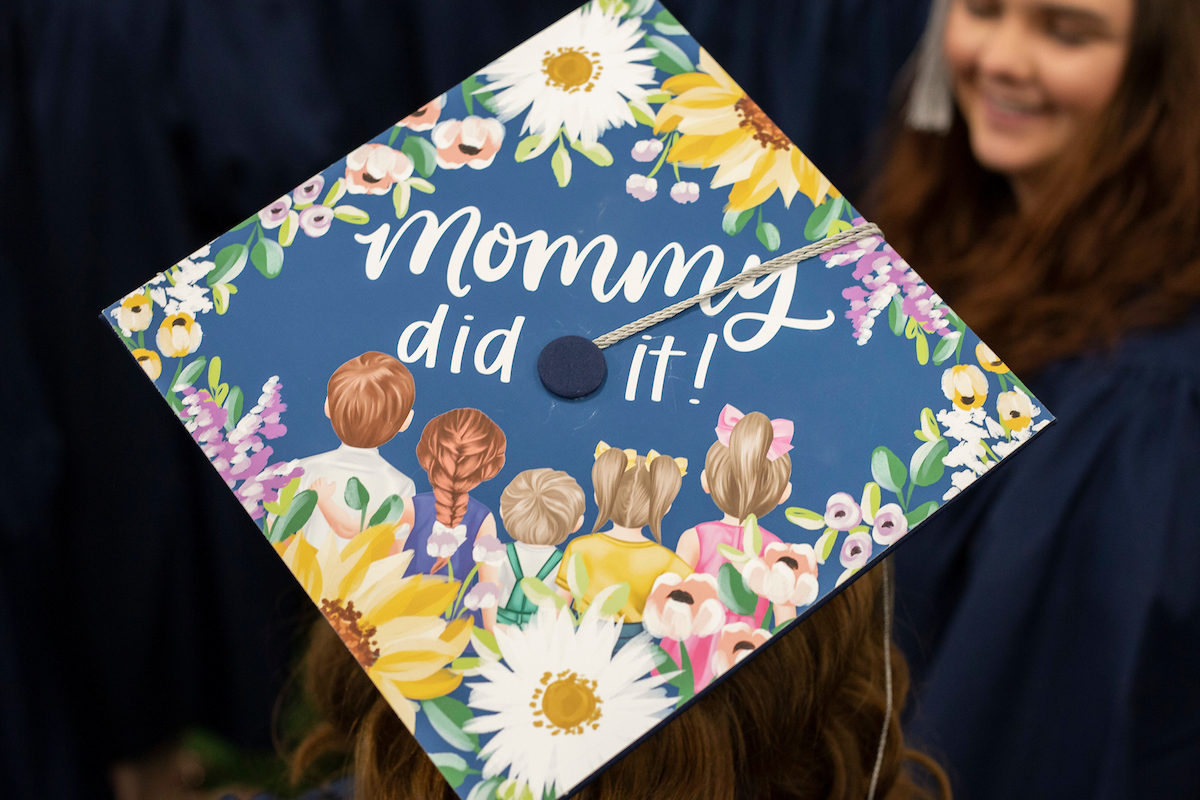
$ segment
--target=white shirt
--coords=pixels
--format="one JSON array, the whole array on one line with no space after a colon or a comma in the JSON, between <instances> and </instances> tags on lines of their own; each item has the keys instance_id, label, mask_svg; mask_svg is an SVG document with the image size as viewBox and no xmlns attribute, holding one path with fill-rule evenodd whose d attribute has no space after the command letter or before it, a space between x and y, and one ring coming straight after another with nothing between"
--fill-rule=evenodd
<instances>
[{"instance_id":1,"label":"white shirt","mask_svg":"<svg viewBox=\"0 0 1200 800\"><path fill-rule=\"evenodd\" d=\"M300 490L309 489L317 479L324 478L336 484L333 497L353 519L359 519L363 512L346 507L343 495L350 477L357 477L369 494L366 516L368 522L386 498L396 493L407 501L416 493L415 484L409 477L395 468L379 454L377 448L357 448L343 444L335 450L301 459L300 463L304 470ZM304 527L305 538L318 548L328 535L335 535L318 507ZM350 540L336 537L335 541L340 550Z\"/></svg>"},{"instance_id":2,"label":"white shirt","mask_svg":"<svg viewBox=\"0 0 1200 800\"><path fill-rule=\"evenodd\" d=\"M517 555L524 577L536 577L546 562L557 548L552 545L533 545L520 542L514 542ZM515 574L507 557L499 568L499 581L500 593L498 606L502 608L507 604L516 584ZM562 561L543 578L547 586L554 588L558 571Z\"/></svg>"}]
</instances>

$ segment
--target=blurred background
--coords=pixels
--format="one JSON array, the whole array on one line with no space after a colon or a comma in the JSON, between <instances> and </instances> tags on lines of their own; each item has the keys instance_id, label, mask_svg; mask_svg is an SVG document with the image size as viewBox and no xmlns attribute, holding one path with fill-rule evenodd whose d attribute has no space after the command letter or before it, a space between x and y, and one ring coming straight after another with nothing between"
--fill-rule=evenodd
<instances>
[{"instance_id":1,"label":"blurred background","mask_svg":"<svg viewBox=\"0 0 1200 800\"><path fill-rule=\"evenodd\" d=\"M281 787L281 763L273 756L272 719L315 610L98 315L131 287L169 266L578 5L574 0L237 0L5 0L0 10L0 432L0 797L156 799L207 795L231 781L244 789ZM673 0L669 8L793 140L851 199L860 195L895 83L924 27L929 0ZM288 708L278 727L303 727L303 712Z\"/></svg>"}]
</instances>

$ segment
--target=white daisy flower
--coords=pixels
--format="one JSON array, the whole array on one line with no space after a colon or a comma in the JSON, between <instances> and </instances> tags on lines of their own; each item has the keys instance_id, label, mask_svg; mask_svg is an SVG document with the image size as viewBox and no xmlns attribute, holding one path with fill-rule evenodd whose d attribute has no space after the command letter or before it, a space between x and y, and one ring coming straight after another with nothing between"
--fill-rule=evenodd
<instances>
[{"instance_id":1,"label":"white daisy flower","mask_svg":"<svg viewBox=\"0 0 1200 800\"><path fill-rule=\"evenodd\" d=\"M487 680L472 685L468 704L477 711L496 712L475 717L464 724L464 731L479 734L495 733L482 750L483 780L506 773L508 778L527 784L535 797L540 799L548 789L552 796L563 796L661 720L676 704L662 687L672 675L648 675L655 664L650 636L644 633L631 640L614 654L621 622L603 619L590 609L576 630L569 612L546 603L526 628L498 627L494 633L504 659L482 665L478 674Z\"/></svg>"},{"instance_id":2,"label":"white daisy flower","mask_svg":"<svg viewBox=\"0 0 1200 800\"><path fill-rule=\"evenodd\" d=\"M643 38L640 18L625 19L605 13L596 2L587 9L578 9L481 70L490 83L479 90L493 92L497 118L505 123L529 108L521 133L544 134L543 145L563 127L569 139L594 144L607 128L636 124L628 103L643 104L648 90L655 84L655 67L645 62L656 54L652 49L637 46Z\"/></svg>"}]
</instances>

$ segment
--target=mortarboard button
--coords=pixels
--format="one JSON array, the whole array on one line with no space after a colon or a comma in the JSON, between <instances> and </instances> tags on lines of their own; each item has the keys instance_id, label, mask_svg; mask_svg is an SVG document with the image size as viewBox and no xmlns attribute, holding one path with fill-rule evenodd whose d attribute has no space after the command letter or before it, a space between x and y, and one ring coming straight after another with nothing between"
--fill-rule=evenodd
<instances>
[{"instance_id":1,"label":"mortarboard button","mask_svg":"<svg viewBox=\"0 0 1200 800\"><path fill-rule=\"evenodd\" d=\"M565 399L577 399L595 392L605 381L607 374L607 365L601 349L592 341L583 337L570 335L556 338L545 346L538 357L537 369L540 380L548 391Z\"/></svg>"}]
</instances>

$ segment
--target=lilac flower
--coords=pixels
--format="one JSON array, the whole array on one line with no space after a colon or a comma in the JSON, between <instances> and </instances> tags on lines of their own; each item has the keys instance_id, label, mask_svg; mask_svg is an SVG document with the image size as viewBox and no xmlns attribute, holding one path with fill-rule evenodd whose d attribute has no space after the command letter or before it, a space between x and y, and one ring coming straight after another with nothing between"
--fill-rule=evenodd
<instances>
[{"instance_id":1,"label":"lilac flower","mask_svg":"<svg viewBox=\"0 0 1200 800\"><path fill-rule=\"evenodd\" d=\"M862 568L870 559L873 547L871 537L864 532L858 532L849 535L843 543L839 558L841 565L849 570L856 570Z\"/></svg>"},{"instance_id":2,"label":"lilac flower","mask_svg":"<svg viewBox=\"0 0 1200 800\"><path fill-rule=\"evenodd\" d=\"M483 582L475 585L466 595L463 602L466 608L473 611L497 606L500 589L496 584L491 582Z\"/></svg>"},{"instance_id":3,"label":"lilac flower","mask_svg":"<svg viewBox=\"0 0 1200 800\"><path fill-rule=\"evenodd\" d=\"M692 203L697 201L699 196L699 187L697 183L691 182L680 181L675 183L670 192L671 199L676 202L682 204Z\"/></svg>"},{"instance_id":4,"label":"lilac flower","mask_svg":"<svg viewBox=\"0 0 1200 800\"><path fill-rule=\"evenodd\" d=\"M457 550L460 544L457 538L451 530L435 530L428 537L426 547L427 553L430 557L440 559L449 559Z\"/></svg>"},{"instance_id":5,"label":"lilac flower","mask_svg":"<svg viewBox=\"0 0 1200 800\"><path fill-rule=\"evenodd\" d=\"M314 202L324 187L324 180L323 176L318 174L311 179L295 189L293 192L294 199L297 205L310 204Z\"/></svg>"},{"instance_id":6,"label":"lilac flower","mask_svg":"<svg viewBox=\"0 0 1200 800\"><path fill-rule=\"evenodd\" d=\"M279 227L287 217L292 205L291 196L285 195L262 210L257 214L264 229L273 229Z\"/></svg>"},{"instance_id":7,"label":"lilac flower","mask_svg":"<svg viewBox=\"0 0 1200 800\"><path fill-rule=\"evenodd\" d=\"M322 236L329 230L334 217L332 209L322 205L312 205L302 211L299 218L299 224L302 231L310 237L315 238Z\"/></svg>"},{"instance_id":8,"label":"lilac flower","mask_svg":"<svg viewBox=\"0 0 1200 800\"><path fill-rule=\"evenodd\" d=\"M626 185L626 192L640 201L644 202L654 197L657 192L657 180L638 174L632 174L627 178Z\"/></svg>"},{"instance_id":9,"label":"lilac flower","mask_svg":"<svg viewBox=\"0 0 1200 800\"><path fill-rule=\"evenodd\" d=\"M886 546L893 543L905 535L908 530L908 522L900 506L894 503L882 505L874 516L874 525L873 538L876 543Z\"/></svg>"},{"instance_id":10,"label":"lilac flower","mask_svg":"<svg viewBox=\"0 0 1200 800\"><path fill-rule=\"evenodd\" d=\"M660 154L664 147L663 142L654 138L637 141L632 149L631 154L634 160L640 162L650 162L657 158Z\"/></svg>"},{"instance_id":11,"label":"lilac flower","mask_svg":"<svg viewBox=\"0 0 1200 800\"><path fill-rule=\"evenodd\" d=\"M860 508L854 499L848 493L840 492L831 496L827 502L827 506L825 514L825 523L830 528L843 531L848 530L858 525L862 517Z\"/></svg>"},{"instance_id":12,"label":"lilac flower","mask_svg":"<svg viewBox=\"0 0 1200 800\"><path fill-rule=\"evenodd\" d=\"M494 536L485 536L477 538L472 551L473 558L476 563L485 563L491 566L501 566L507 559L506 547Z\"/></svg>"}]
</instances>

